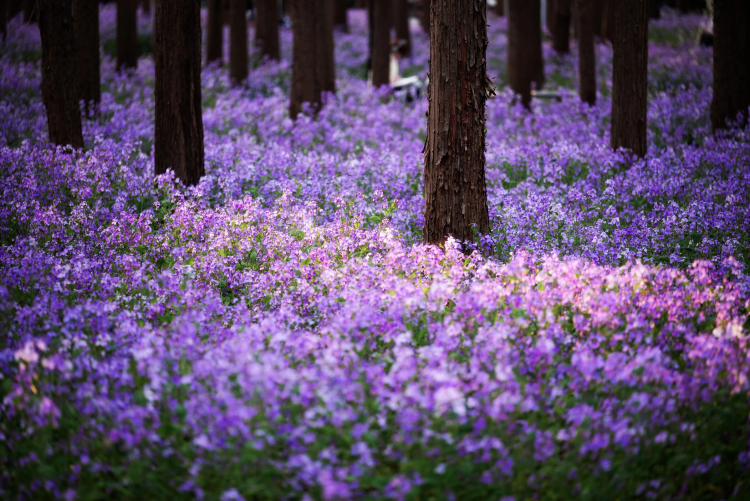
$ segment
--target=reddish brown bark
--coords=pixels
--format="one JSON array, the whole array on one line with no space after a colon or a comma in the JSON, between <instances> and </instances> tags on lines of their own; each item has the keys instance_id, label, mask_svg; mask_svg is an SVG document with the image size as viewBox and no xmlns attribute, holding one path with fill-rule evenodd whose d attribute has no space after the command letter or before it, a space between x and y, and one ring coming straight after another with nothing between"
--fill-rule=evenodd
<instances>
[{"instance_id":1,"label":"reddish brown bark","mask_svg":"<svg viewBox=\"0 0 750 501\"><path fill-rule=\"evenodd\" d=\"M748 108L750 100L750 4L747 0L725 0L714 2L713 79L713 94L711 106L711 119L714 130L728 128L728 121L735 122L741 113L740 125L748 124Z\"/></svg>"},{"instance_id":2,"label":"reddish brown bark","mask_svg":"<svg viewBox=\"0 0 750 501\"><path fill-rule=\"evenodd\" d=\"M42 49L42 71L41 88L42 98L46 109L50 141L57 145L68 145L78 148L84 147L79 103L76 93L76 57L74 27L72 12L72 0L39 0L40 15L39 20Z\"/></svg>"},{"instance_id":3,"label":"reddish brown bark","mask_svg":"<svg viewBox=\"0 0 750 501\"><path fill-rule=\"evenodd\" d=\"M626 2L616 2L615 17L615 33L613 47L612 119L611 128L611 145L612 149L627 148L640 157L646 156L647 148L647 103L648 17L647 0L630 0Z\"/></svg>"},{"instance_id":4,"label":"reddish brown bark","mask_svg":"<svg viewBox=\"0 0 750 501\"><path fill-rule=\"evenodd\" d=\"M207 9L206 50L206 64L217 62L220 66L223 62L222 46L223 42L223 29L221 17L222 4L222 0L208 0Z\"/></svg>"},{"instance_id":5,"label":"reddish brown bark","mask_svg":"<svg viewBox=\"0 0 750 501\"><path fill-rule=\"evenodd\" d=\"M373 0L373 5L372 9L373 15L372 52L371 56L372 66L372 84L376 87L389 84L390 62L390 29L392 16L391 11L392 0Z\"/></svg>"},{"instance_id":6,"label":"reddish brown bark","mask_svg":"<svg viewBox=\"0 0 750 501\"><path fill-rule=\"evenodd\" d=\"M87 115L95 113L101 101L99 38L99 9L97 0L73 0L72 7L74 25L76 54L77 96L79 100L84 102Z\"/></svg>"},{"instance_id":7,"label":"reddish brown bark","mask_svg":"<svg viewBox=\"0 0 750 501\"><path fill-rule=\"evenodd\" d=\"M531 85L533 78L534 62L532 45L529 40L534 22L534 11L529 0L508 0L508 62L507 66L508 84L515 94L519 95L524 106L528 107L531 100ZM539 25L541 22L537 17L536 21Z\"/></svg>"},{"instance_id":8,"label":"reddish brown bark","mask_svg":"<svg viewBox=\"0 0 750 501\"><path fill-rule=\"evenodd\" d=\"M593 0L576 0L576 9L578 32L579 62L579 94L582 101L592 105L596 103L596 65L593 20Z\"/></svg>"},{"instance_id":9,"label":"reddish brown bark","mask_svg":"<svg viewBox=\"0 0 750 501\"><path fill-rule=\"evenodd\" d=\"M406 43L404 54L408 56L411 55L411 41L408 17L409 7L408 0L394 0L394 12L395 22L396 38L405 41Z\"/></svg>"},{"instance_id":10,"label":"reddish brown bark","mask_svg":"<svg viewBox=\"0 0 750 501\"><path fill-rule=\"evenodd\" d=\"M204 174L204 151L201 94L201 44L200 3L193 0L156 0L154 16L155 107L155 133L154 150L155 174L163 174L170 168L185 185L196 185Z\"/></svg>"},{"instance_id":11,"label":"reddish brown bark","mask_svg":"<svg viewBox=\"0 0 750 501\"><path fill-rule=\"evenodd\" d=\"M292 9L293 48L292 61L292 79L290 97L290 117L295 120L302 110L305 102L309 104L315 114L320 108L321 100L322 86L318 69L318 27L320 12L320 0L293 0Z\"/></svg>"},{"instance_id":12,"label":"reddish brown bark","mask_svg":"<svg viewBox=\"0 0 750 501\"><path fill-rule=\"evenodd\" d=\"M138 55L137 24L137 0L118 0L117 5L116 49L116 66L118 71L125 69L137 67Z\"/></svg>"},{"instance_id":13,"label":"reddish brown bark","mask_svg":"<svg viewBox=\"0 0 750 501\"><path fill-rule=\"evenodd\" d=\"M230 78L233 85L239 85L243 83L247 77L249 72L248 49L248 40L246 10L246 0L230 0L230 52L229 56L230 64Z\"/></svg>"},{"instance_id":14,"label":"reddish brown bark","mask_svg":"<svg viewBox=\"0 0 750 501\"><path fill-rule=\"evenodd\" d=\"M553 47L558 54L566 54L570 52L570 33L571 15L570 0L548 0L554 3L554 18Z\"/></svg>"},{"instance_id":15,"label":"reddish brown bark","mask_svg":"<svg viewBox=\"0 0 750 501\"><path fill-rule=\"evenodd\" d=\"M459 2L433 2L431 13L430 46L428 102L427 135L424 148L425 163L424 174L425 204L424 243L443 244L449 235L461 241L474 240L477 233L486 235L489 231L489 222L485 175L485 105L491 84L486 72L487 22L485 0L463 0Z\"/></svg>"}]
</instances>

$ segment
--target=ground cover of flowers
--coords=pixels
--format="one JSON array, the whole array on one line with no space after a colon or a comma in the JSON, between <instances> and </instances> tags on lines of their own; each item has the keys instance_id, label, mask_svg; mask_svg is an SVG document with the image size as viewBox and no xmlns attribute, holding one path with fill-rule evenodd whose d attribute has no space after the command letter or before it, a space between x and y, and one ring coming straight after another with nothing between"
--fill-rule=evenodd
<instances>
[{"instance_id":1,"label":"ground cover of flowers","mask_svg":"<svg viewBox=\"0 0 750 501\"><path fill-rule=\"evenodd\" d=\"M419 245L422 220L421 156L426 104L384 100L365 84L366 37L364 13L351 11L352 34L337 34L338 96L330 98L318 120L286 118L291 34L282 30L283 62L262 64L256 57L246 88L230 89L226 69L206 68L203 73L207 176L191 190L152 175L153 63L147 54L134 74L116 75L113 61L114 9L102 7L103 101L101 117L84 121L85 151L73 153L48 147L40 90L38 33L14 20L0 62L0 496L9 499L414 499L613 499L745 499L750 489L749 321L750 146L746 129L715 137L710 133L711 51L694 43L702 17L666 15L651 27L650 65L649 154L643 161L608 150L610 48L598 46L600 95L597 107L584 107L575 96L577 57L559 58L545 45L549 87L563 89L561 102L534 103L531 115L512 103L505 81L505 21L490 16L489 71L502 90L488 103L487 172L492 229L469 258L451 241L444 251ZM415 56L403 68L406 74L425 72L428 40L414 27ZM148 52L150 24L143 18L141 48Z\"/></svg>"}]
</instances>

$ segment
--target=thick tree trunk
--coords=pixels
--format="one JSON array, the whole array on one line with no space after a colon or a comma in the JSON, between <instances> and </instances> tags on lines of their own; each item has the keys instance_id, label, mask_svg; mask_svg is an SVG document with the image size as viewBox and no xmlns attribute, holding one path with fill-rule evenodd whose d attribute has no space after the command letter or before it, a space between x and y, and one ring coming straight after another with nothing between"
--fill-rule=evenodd
<instances>
[{"instance_id":1,"label":"thick tree trunk","mask_svg":"<svg viewBox=\"0 0 750 501\"><path fill-rule=\"evenodd\" d=\"M616 2L615 19L615 33L613 47L612 120L611 127L611 145L612 149L625 148L632 150L637 156L644 157L647 151L647 105L648 17L647 0L630 0L626 2Z\"/></svg>"},{"instance_id":2,"label":"thick tree trunk","mask_svg":"<svg viewBox=\"0 0 750 501\"><path fill-rule=\"evenodd\" d=\"M497 0L496 4L495 11L498 16L503 17L505 16L505 0Z\"/></svg>"},{"instance_id":3,"label":"thick tree trunk","mask_svg":"<svg viewBox=\"0 0 750 501\"><path fill-rule=\"evenodd\" d=\"M714 130L728 128L728 121L735 122L741 112L742 116L740 124L744 126L748 123L748 108L750 100L750 4L747 0L719 0L714 2L713 79L713 96L711 106L711 120Z\"/></svg>"},{"instance_id":4,"label":"thick tree trunk","mask_svg":"<svg viewBox=\"0 0 750 501\"><path fill-rule=\"evenodd\" d=\"M437 2L432 3L429 71L431 76L428 91L427 135L424 148L425 163L424 174L425 204L424 243L443 244L449 235L461 241L474 241L477 234L489 234L489 221L485 174L485 103L492 86L486 72L487 22L485 0L463 0L459 2Z\"/></svg>"},{"instance_id":5,"label":"thick tree trunk","mask_svg":"<svg viewBox=\"0 0 750 501\"><path fill-rule=\"evenodd\" d=\"M172 169L177 177L186 185L196 185L204 174L204 153L201 90L201 42L200 3L194 0L156 0L154 18L155 105L155 136L154 149L155 171L157 175Z\"/></svg>"},{"instance_id":6,"label":"thick tree trunk","mask_svg":"<svg viewBox=\"0 0 750 501\"><path fill-rule=\"evenodd\" d=\"M390 28L392 16L391 11L392 0L373 0L373 6L372 10L373 14L372 52L371 56L372 66L372 84L376 87L390 84Z\"/></svg>"},{"instance_id":7,"label":"thick tree trunk","mask_svg":"<svg viewBox=\"0 0 750 501\"><path fill-rule=\"evenodd\" d=\"M208 0L207 11L208 9L206 37L206 64L218 62L220 66L223 62L222 52L223 36L223 27L221 18L222 0Z\"/></svg>"},{"instance_id":8,"label":"thick tree trunk","mask_svg":"<svg viewBox=\"0 0 750 501\"><path fill-rule=\"evenodd\" d=\"M137 68L138 54L137 25L137 0L118 0L117 5L116 49L117 60L116 65L118 71L130 68Z\"/></svg>"},{"instance_id":9,"label":"thick tree trunk","mask_svg":"<svg viewBox=\"0 0 750 501\"><path fill-rule=\"evenodd\" d=\"M38 10L40 5L39 0L25 0L24 11L24 19L26 23L37 23L39 14Z\"/></svg>"},{"instance_id":10,"label":"thick tree trunk","mask_svg":"<svg viewBox=\"0 0 750 501\"><path fill-rule=\"evenodd\" d=\"M576 9L578 32L579 62L579 94L582 101L592 105L596 103L596 65L594 35L593 18L593 4L594 0L576 0Z\"/></svg>"},{"instance_id":11,"label":"thick tree trunk","mask_svg":"<svg viewBox=\"0 0 750 501\"><path fill-rule=\"evenodd\" d=\"M290 117L295 120L303 108L303 103L309 103L314 114L320 109L321 103L322 84L319 77L318 60L318 24L321 13L319 8L320 0L293 0L292 14L293 44L292 67L292 78L290 98Z\"/></svg>"},{"instance_id":12,"label":"thick tree trunk","mask_svg":"<svg viewBox=\"0 0 750 501\"><path fill-rule=\"evenodd\" d=\"M349 32L347 8L347 0L335 0L336 4L335 9L335 13L334 26L347 34Z\"/></svg>"},{"instance_id":13,"label":"thick tree trunk","mask_svg":"<svg viewBox=\"0 0 750 501\"><path fill-rule=\"evenodd\" d=\"M278 6L276 0L256 0L256 8L258 14L256 24L256 41L258 37L260 33L260 46L262 55L276 61L280 60L279 28L278 27Z\"/></svg>"},{"instance_id":14,"label":"thick tree trunk","mask_svg":"<svg viewBox=\"0 0 750 501\"><path fill-rule=\"evenodd\" d=\"M525 0L530 2L533 11L532 15L533 21L531 25L531 31L527 43L531 43L533 68L532 75L532 80L536 85L536 89L541 89L545 83L544 68L542 46L541 0Z\"/></svg>"},{"instance_id":15,"label":"thick tree trunk","mask_svg":"<svg viewBox=\"0 0 750 501\"><path fill-rule=\"evenodd\" d=\"M540 20L534 18L534 10L531 5L533 0L509 0L507 13L508 19L508 61L507 65L508 83L515 94L519 95L524 106L529 107L531 99L531 85L534 69L532 44L530 40L534 22L541 24Z\"/></svg>"},{"instance_id":16,"label":"thick tree trunk","mask_svg":"<svg viewBox=\"0 0 750 501\"><path fill-rule=\"evenodd\" d=\"M246 10L246 0L230 0L230 77L233 85L239 85L243 83L247 77L249 72L248 51L248 40Z\"/></svg>"},{"instance_id":17,"label":"thick tree trunk","mask_svg":"<svg viewBox=\"0 0 750 501\"><path fill-rule=\"evenodd\" d=\"M570 52L570 34L571 12L570 0L554 0L555 8L555 14L553 37L553 49L559 54L566 54Z\"/></svg>"},{"instance_id":18,"label":"thick tree trunk","mask_svg":"<svg viewBox=\"0 0 750 501\"><path fill-rule=\"evenodd\" d=\"M322 91L335 93L335 73L334 50L333 24L334 12L334 0L317 0L320 7L320 14L317 25L318 33L318 42L317 46L318 54L318 63L319 79Z\"/></svg>"},{"instance_id":19,"label":"thick tree trunk","mask_svg":"<svg viewBox=\"0 0 750 501\"><path fill-rule=\"evenodd\" d=\"M424 32L429 35L431 23L430 19L431 5L431 0L421 0L422 13L421 20L422 27Z\"/></svg>"},{"instance_id":20,"label":"thick tree trunk","mask_svg":"<svg viewBox=\"0 0 750 501\"><path fill-rule=\"evenodd\" d=\"M409 10L409 5L408 0L395 0L394 8L395 16L395 27L397 39L402 40L406 42L406 49L404 53L409 57L411 54L411 39L410 35L408 14Z\"/></svg>"},{"instance_id":21,"label":"thick tree trunk","mask_svg":"<svg viewBox=\"0 0 750 501\"><path fill-rule=\"evenodd\" d=\"M101 101L100 73L99 34L99 8L97 0L73 0L72 5L74 24L76 55L77 97L79 101L84 101L87 115L95 114Z\"/></svg>"},{"instance_id":22,"label":"thick tree trunk","mask_svg":"<svg viewBox=\"0 0 750 501\"><path fill-rule=\"evenodd\" d=\"M39 25L42 47L42 70L41 89L42 97L47 113L48 125L50 141L57 145L70 145L76 148L83 148L82 126L78 99L76 93L76 58L74 25L72 13L72 0L39 0L40 15Z\"/></svg>"}]
</instances>

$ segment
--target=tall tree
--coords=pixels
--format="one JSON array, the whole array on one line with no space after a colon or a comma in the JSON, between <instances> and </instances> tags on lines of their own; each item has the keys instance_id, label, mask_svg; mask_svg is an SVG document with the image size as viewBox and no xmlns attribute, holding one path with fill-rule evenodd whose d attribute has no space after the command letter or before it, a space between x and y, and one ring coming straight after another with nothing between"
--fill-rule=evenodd
<instances>
[{"instance_id":1,"label":"tall tree","mask_svg":"<svg viewBox=\"0 0 750 501\"><path fill-rule=\"evenodd\" d=\"M349 33L348 18L347 0L335 0L335 11L334 26L342 30L344 33Z\"/></svg>"},{"instance_id":2,"label":"tall tree","mask_svg":"<svg viewBox=\"0 0 750 501\"><path fill-rule=\"evenodd\" d=\"M318 42L317 46L318 54L318 62L319 80L321 84L321 90L325 92L336 92L335 79L334 44L333 28L334 12L334 4L335 0L318 0L320 14L317 25L318 35Z\"/></svg>"},{"instance_id":3,"label":"tall tree","mask_svg":"<svg viewBox=\"0 0 750 501\"><path fill-rule=\"evenodd\" d=\"M409 26L409 20L408 16L409 6L408 0L394 0L395 25L396 35L397 39L402 40L406 42L406 55L411 55L411 40Z\"/></svg>"},{"instance_id":4,"label":"tall tree","mask_svg":"<svg viewBox=\"0 0 750 501\"><path fill-rule=\"evenodd\" d=\"M372 16L372 51L371 55L372 69L372 82L375 87L390 84L390 29L392 16L391 11L392 0L372 0L373 4L371 8Z\"/></svg>"},{"instance_id":5,"label":"tall tree","mask_svg":"<svg viewBox=\"0 0 750 501\"><path fill-rule=\"evenodd\" d=\"M246 11L246 0L230 0L230 77L233 85L240 85L247 78L249 70L248 53L248 41Z\"/></svg>"},{"instance_id":6,"label":"tall tree","mask_svg":"<svg viewBox=\"0 0 750 501\"><path fill-rule=\"evenodd\" d=\"M556 0L547 0L545 3L545 22L547 30L552 37L555 29L555 4Z\"/></svg>"},{"instance_id":7,"label":"tall tree","mask_svg":"<svg viewBox=\"0 0 750 501\"><path fill-rule=\"evenodd\" d=\"M72 5L74 24L76 57L77 95L79 101L84 101L87 115L95 113L101 100L100 79L99 30L99 9L97 0L73 0Z\"/></svg>"},{"instance_id":8,"label":"tall tree","mask_svg":"<svg viewBox=\"0 0 750 501\"><path fill-rule=\"evenodd\" d=\"M74 27L72 12L72 0L39 0L39 25L42 47L42 72L41 87L42 97L47 113L48 126L50 141L57 145L70 145L76 148L83 148L82 126L78 99L76 93L76 57Z\"/></svg>"},{"instance_id":9,"label":"tall tree","mask_svg":"<svg viewBox=\"0 0 750 501\"><path fill-rule=\"evenodd\" d=\"M737 120L738 114L742 113L741 125L748 124L748 109L750 101L750 4L747 0L718 0L714 2L713 13L714 38L713 43L713 96L711 106L711 120L714 130L728 128L728 122Z\"/></svg>"},{"instance_id":10,"label":"tall tree","mask_svg":"<svg viewBox=\"0 0 750 501\"><path fill-rule=\"evenodd\" d=\"M596 67L593 18L593 6L594 0L576 0L575 9L577 18L578 34L579 60L579 94L582 101L592 105L596 103Z\"/></svg>"},{"instance_id":11,"label":"tall tree","mask_svg":"<svg viewBox=\"0 0 750 501\"><path fill-rule=\"evenodd\" d=\"M570 37L571 9L570 0L554 0L554 16L553 49L559 54L566 54L570 52Z\"/></svg>"},{"instance_id":12,"label":"tall tree","mask_svg":"<svg viewBox=\"0 0 750 501\"><path fill-rule=\"evenodd\" d=\"M425 202L424 243L442 244L449 235L461 241L474 240L476 233L485 234L489 233L489 221L485 174L485 107L488 94L492 92L492 85L486 71L487 26L486 0L463 0L459 2L432 2L429 71L434 77L430 79L428 90L428 103L427 134L424 148L425 164L424 170Z\"/></svg>"},{"instance_id":13,"label":"tall tree","mask_svg":"<svg viewBox=\"0 0 750 501\"><path fill-rule=\"evenodd\" d=\"M278 6L276 0L256 0L257 17L256 26L256 40L258 40L258 34L260 34L259 47L260 45L262 55L276 61L280 60L279 29Z\"/></svg>"},{"instance_id":14,"label":"tall tree","mask_svg":"<svg viewBox=\"0 0 750 501\"><path fill-rule=\"evenodd\" d=\"M292 0L292 27L293 31L292 78L290 98L290 117L295 120L303 108L304 103L308 103L314 112L320 110L322 86L318 69L318 24L321 13L319 8L321 0Z\"/></svg>"},{"instance_id":15,"label":"tall tree","mask_svg":"<svg viewBox=\"0 0 750 501\"><path fill-rule=\"evenodd\" d=\"M531 99L531 84L533 79L534 65L532 44L529 40L534 22L541 24L539 18L534 19L534 10L529 0L508 0L508 26L507 30L508 42L508 61L507 65L508 83L515 94L519 95L524 106L529 107Z\"/></svg>"},{"instance_id":16,"label":"tall tree","mask_svg":"<svg viewBox=\"0 0 750 501\"><path fill-rule=\"evenodd\" d=\"M137 0L117 0L117 7L116 48L116 66L118 71L131 68L137 68L138 56L137 21Z\"/></svg>"},{"instance_id":17,"label":"tall tree","mask_svg":"<svg viewBox=\"0 0 750 501\"><path fill-rule=\"evenodd\" d=\"M221 15L222 7L222 0L208 0L207 11L206 48L206 64L217 62L220 66L222 63L223 28Z\"/></svg>"},{"instance_id":18,"label":"tall tree","mask_svg":"<svg viewBox=\"0 0 750 501\"><path fill-rule=\"evenodd\" d=\"M532 19L531 30L528 35L527 43L531 44L531 51L533 69L532 72L532 80L536 85L536 89L542 89L545 79L544 70L542 46L541 4L541 0L526 0L531 4L532 12Z\"/></svg>"},{"instance_id":19,"label":"tall tree","mask_svg":"<svg viewBox=\"0 0 750 501\"><path fill-rule=\"evenodd\" d=\"M201 90L201 45L200 2L193 0L155 0L154 19L155 103L155 133L154 150L155 172L158 176L171 168L177 177L186 185L196 185L204 174L204 153Z\"/></svg>"},{"instance_id":20,"label":"tall tree","mask_svg":"<svg viewBox=\"0 0 750 501\"><path fill-rule=\"evenodd\" d=\"M613 65L611 143L612 149L627 148L640 157L646 156L647 148L647 99L648 25L648 0L629 0L628 2L615 2L615 33L613 47Z\"/></svg>"},{"instance_id":21,"label":"tall tree","mask_svg":"<svg viewBox=\"0 0 750 501\"><path fill-rule=\"evenodd\" d=\"M24 9L24 19L26 23L36 23L38 20L38 9L40 5L38 0L25 0Z\"/></svg>"},{"instance_id":22,"label":"tall tree","mask_svg":"<svg viewBox=\"0 0 750 501\"><path fill-rule=\"evenodd\" d=\"M422 9L420 21L424 32L429 35L431 22L430 20L431 4L431 0L421 0L421 9Z\"/></svg>"}]
</instances>

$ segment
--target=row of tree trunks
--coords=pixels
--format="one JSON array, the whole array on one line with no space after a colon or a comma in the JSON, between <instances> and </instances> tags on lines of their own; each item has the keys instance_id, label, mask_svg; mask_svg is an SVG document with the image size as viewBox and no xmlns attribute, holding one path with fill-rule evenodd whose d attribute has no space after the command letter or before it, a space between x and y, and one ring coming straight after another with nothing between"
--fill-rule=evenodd
<instances>
[{"instance_id":1,"label":"row of tree trunks","mask_svg":"<svg viewBox=\"0 0 750 501\"><path fill-rule=\"evenodd\" d=\"M222 4L222 0L208 0L207 9L206 46L206 64L217 63L220 65L223 64L223 28L221 16Z\"/></svg>"},{"instance_id":2,"label":"row of tree trunks","mask_svg":"<svg viewBox=\"0 0 750 501\"><path fill-rule=\"evenodd\" d=\"M740 125L745 126L748 122L748 109L750 102L750 4L747 0L716 0L714 6L713 73L714 77L711 110L711 122L714 130L727 128L730 122L735 122L741 113Z\"/></svg>"},{"instance_id":3,"label":"row of tree trunks","mask_svg":"<svg viewBox=\"0 0 750 501\"><path fill-rule=\"evenodd\" d=\"M74 23L77 84L77 99L84 102L86 114L90 116L95 113L101 101L99 38L99 15L98 0L72 0L72 10Z\"/></svg>"},{"instance_id":4,"label":"row of tree trunks","mask_svg":"<svg viewBox=\"0 0 750 501\"><path fill-rule=\"evenodd\" d=\"M292 21L293 37L292 60L292 76L289 113L292 119L296 119L303 108L303 103L308 103L314 112L320 109L321 102L322 84L318 70L319 62L318 38L320 18L322 14L322 0L292 0Z\"/></svg>"},{"instance_id":5,"label":"row of tree trunks","mask_svg":"<svg viewBox=\"0 0 750 501\"><path fill-rule=\"evenodd\" d=\"M392 4L392 0L372 0L371 13L372 11L372 51L371 55L372 73L372 84L376 87L390 84L390 31L392 16L391 10Z\"/></svg>"},{"instance_id":6,"label":"row of tree trunks","mask_svg":"<svg viewBox=\"0 0 750 501\"><path fill-rule=\"evenodd\" d=\"M246 0L230 0L230 52L229 56L230 64L230 79L234 85L240 85L246 80L249 73L248 50L248 39L246 13Z\"/></svg>"},{"instance_id":7,"label":"row of tree trunks","mask_svg":"<svg viewBox=\"0 0 750 501\"><path fill-rule=\"evenodd\" d=\"M593 0L575 0L578 31L579 63L579 95L582 101L594 106L596 100L596 65L593 21Z\"/></svg>"},{"instance_id":8,"label":"row of tree trunks","mask_svg":"<svg viewBox=\"0 0 750 501\"><path fill-rule=\"evenodd\" d=\"M276 0L256 0L256 43L261 49L262 56L267 57L272 60L280 61L280 48L278 22L278 6Z\"/></svg>"},{"instance_id":9,"label":"row of tree trunks","mask_svg":"<svg viewBox=\"0 0 750 501\"><path fill-rule=\"evenodd\" d=\"M411 39L409 27L409 5L407 0L395 0L394 11L394 21L396 34L396 38L405 42L406 44L406 48L405 55L410 56L411 54Z\"/></svg>"},{"instance_id":10,"label":"row of tree trunks","mask_svg":"<svg viewBox=\"0 0 750 501\"><path fill-rule=\"evenodd\" d=\"M424 242L430 244L443 244L449 234L460 241L474 241L477 234L488 234L489 222L485 175L485 104L492 87L486 71L487 24L486 13L486 0L463 0L459 2L438 1L431 4L430 44L427 130L424 151L424 187L425 205Z\"/></svg>"},{"instance_id":11,"label":"row of tree trunks","mask_svg":"<svg viewBox=\"0 0 750 501\"><path fill-rule=\"evenodd\" d=\"M645 156L647 149L647 76L648 48L648 15L647 0L630 0L626 2L616 2L615 15L615 32L613 46L612 107L611 128L611 145L613 149L626 148L641 157Z\"/></svg>"},{"instance_id":12,"label":"row of tree trunks","mask_svg":"<svg viewBox=\"0 0 750 501\"><path fill-rule=\"evenodd\" d=\"M201 43L200 2L193 0L157 0L155 5L154 26L155 96L155 126L154 149L155 174L161 174L172 168L178 179L187 185L196 185L204 173L204 151L201 92Z\"/></svg>"},{"instance_id":13,"label":"row of tree trunks","mask_svg":"<svg viewBox=\"0 0 750 501\"><path fill-rule=\"evenodd\" d=\"M138 0L118 0L117 5L116 48L116 67L118 71L137 68L138 56L137 21L137 12Z\"/></svg>"}]
</instances>

